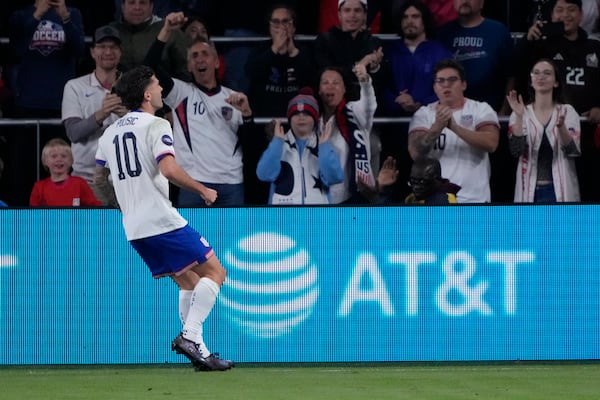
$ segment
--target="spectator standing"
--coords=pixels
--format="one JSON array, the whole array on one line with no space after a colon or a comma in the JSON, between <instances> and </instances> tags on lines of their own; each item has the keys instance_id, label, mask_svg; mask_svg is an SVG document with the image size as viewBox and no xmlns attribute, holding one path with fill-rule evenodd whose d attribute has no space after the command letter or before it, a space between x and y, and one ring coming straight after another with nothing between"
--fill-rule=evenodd
<instances>
[{"instance_id":1,"label":"spectator standing","mask_svg":"<svg viewBox=\"0 0 600 400\"><path fill-rule=\"evenodd\" d=\"M507 97L509 103L513 111L510 117L509 128L509 140L511 153L520 160L517 169L515 192L515 202L574 202L580 200L579 188L574 159L580 156L580 117L571 105L560 103L560 91L561 83L557 75L558 71L551 61L543 59L535 63L531 71L531 86L534 93L532 102L526 105L516 91L511 91Z\"/></svg>"},{"instance_id":2,"label":"spectator standing","mask_svg":"<svg viewBox=\"0 0 600 400\"><path fill-rule=\"evenodd\" d=\"M250 80L248 96L252 103L255 116L266 117L273 117L285 114L287 102L303 87L310 86L314 83L316 73L314 64L307 49L297 46L294 38L296 30L295 26L296 14L292 7L279 5L272 9L269 18L269 32L271 39L269 43L254 50L248 60L246 66L246 73Z\"/></svg>"},{"instance_id":3,"label":"spectator standing","mask_svg":"<svg viewBox=\"0 0 600 400\"><path fill-rule=\"evenodd\" d=\"M16 76L14 91L16 98L17 113L19 117L56 118L60 116L62 93L65 83L76 75L76 65L78 60L84 53L85 47L82 20L79 10L66 6L65 0L36 0L33 5L12 13L9 24L10 44L16 55L15 78Z\"/></svg>"},{"instance_id":4,"label":"spectator standing","mask_svg":"<svg viewBox=\"0 0 600 400\"><path fill-rule=\"evenodd\" d=\"M42 150L42 163L49 173L49 177L36 182L31 193L29 206L47 206L51 207L64 206L99 206L102 204L97 200L87 182L82 178L70 175L71 167L73 163L73 158L69 144L61 138L56 138L49 141Z\"/></svg>"},{"instance_id":5,"label":"spectator standing","mask_svg":"<svg viewBox=\"0 0 600 400\"><path fill-rule=\"evenodd\" d=\"M326 67L321 74L319 84L319 95L322 106L321 111L320 130L324 132L324 127L327 123L332 124L331 143L338 155L344 172L344 181L330 187L330 199L332 204L353 204L366 203L367 199L359 191L359 182L368 187L375 187L375 180L371 160L370 132L372 128L374 116L377 105L375 94L370 77L367 72L366 60L355 64L354 71L360 85L360 95L358 100L349 101L345 98L346 92L346 85L343 78L343 71L337 67Z\"/></svg>"},{"instance_id":6,"label":"spectator standing","mask_svg":"<svg viewBox=\"0 0 600 400\"><path fill-rule=\"evenodd\" d=\"M598 149L600 138L595 132L600 121L600 93L597 89L600 85L600 42L590 38L581 26L583 16L581 0L557 0L552 7L551 22L557 23L562 30L547 32L544 22L538 21L528 29L527 35L519 44L519 69L517 90L523 95L526 103L532 100L526 97L529 74L535 62L543 58L550 59L558 69L558 76L561 82L564 102L573 106L578 113L588 118L589 123L583 124L580 142L581 156L576 162L580 187L581 200L586 201L600 201L600 187L598 183L598 171L600 167L600 156Z\"/></svg>"},{"instance_id":7,"label":"spectator standing","mask_svg":"<svg viewBox=\"0 0 600 400\"><path fill-rule=\"evenodd\" d=\"M420 0L405 0L400 7L395 9L393 20L396 31L400 37L396 40L386 42L385 51L389 64L389 73L388 84L384 85L383 92L384 108L388 116L412 116L419 107L426 105L437 100L432 84L433 80L433 69L438 61L452 57L452 53L439 42L434 39L435 33L434 22L430 11ZM408 156L406 135L402 133L399 125L384 125L379 128L382 132L381 137L383 158L390 155L399 163L402 177L401 181L406 182L412 161ZM404 192L408 189L402 185L395 185L399 192Z\"/></svg>"},{"instance_id":8,"label":"spectator standing","mask_svg":"<svg viewBox=\"0 0 600 400\"><path fill-rule=\"evenodd\" d=\"M262 155L257 167L257 175L262 181L272 182L269 198L269 205L279 205L329 204L329 186L344 181L344 173L341 167L339 158L329 140L331 133L331 122L326 124L323 132L319 137L317 130L319 115L318 101L312 96L312 91L303 91L291 99L288 105L287 113L290 129L285 133L280 121L275 119L270 125L274 135L269 146Z\"/></svg>"},{"instance_id":9,"label":"spectator standing","mask_svg":"<svg viewBox=\"0 0 600 400\"><path fill-rule=\"evenodd\" d=\"M367 0L338 0L338 8L339 26L333 26L328 31L317 34L314 44L314 51L317 68L322 69L327 67L336 66L342 68L344 79L348 82L347 95L352 100L356 99L360 90L360 86L352 70L355 64L361 62L367 66L367 71L371 76L376 92L378 92L378 83L382 74L381 65L383 58L382 42L366 29L367 13Z\"/></svg>"},{"instance_id":10,"label":"spectator standing","mask_svg":"<svg viewBox=\"0 0 600 400\"><path fill-rule=\"evenodd\" d=\"M552 20L552 16L553 10L556 0L530 0L526 2L527 12L527 17L526 24L522 31L527 31L536 21L549 22ZM585 30L588 35L598 34L599 28L600 0L582 0L581 3L582 19L580 25L581 28Z\"/></svg>"},{"instance_id":11,"label":"spectator standing","mask_svg":"<svg viewBox=\"0 0 600 400\"><path fill-rule=\"evenodd\" d=\"M121 8L122 18L118 21L112 22L110 25L118 30L122 42L121 47L122 53L120 65L122 70L125 71L142 64L149 49L163 25L162 19L153 14L154 0L122 0ZM186 69L186 50L189 42L183 32L177 31L172 33L161 54L160 67L173 76L180 79L189 80L189 76Z\"/></svg>"},{"instance_id":12,"label":"spectator standing","mask_svg":"<svg viewBox=\"0 0 600 400\"><path fill-rule=\"evenodd\" d=\"M214 205L237 206L244 204L244 185L242 145L246 135L254 127L252 111L246 95L232 90L219 84L216 78L216 71L219 65L218 54L213 45L201 38L192 44L188 51L188 69L193 78L192 82L187 83L156 70L163 90L163 94L166 104L173 109L174 143L182 168L196 180L219 192L219 198ZM165 19L164 24L152 46L147 57L148 64L154 66L165 45L173 32L179 32L186 19L183 13L171 13ZM199 207L204 205L204 201L196 193L181 189L177 203L183 207ZM251 169L254 175L255 167Z\"/></svg>"},{"instance_id":13,"label":"spectator standing","mask_svg":"<svg viewBox=\"0 0 600 400\"><path fill-rule=\"evenodd\" d=\"M14 117L38 119L60 118L60 113L63 89L66 82L76 76L76 64L85 51L84 32L80 11L65 4L65 0L37 0L31 5L13 12L9 20L9 33L10 47L13 52L13 64L7 73L9 85L15 100ZM40 144L56 137L66 139L64 128L54 125L43 125L38 143L35 133L26 128L14 128L6 137L7 141L6 168L5 183L8 190L5 198L12 206L28 206L32 186L43 171L37 168Z\"/></svg>"},{"instance_id":14,"label":"spectator standing","mask_svg":"<svg viewBox=\"0 0 600 400\"><path fill-rule=\"evenodd\" d=\"M72 175L81 177L86 180L93 190L96 196L105 206L112 200L103 198L101 193L97 189L93 181L95 169L95 156L98 140L106 128L119 117L124 115L127 111L116 94L110 93L120 73L117 69L121 55L121 42L118 31L114 27L105 26L97 29L94 36L94 41L90 50L91 56L95 63L95 68L93 72L78 78L68 81L64 89L62 108L62 121L71 144L74 159Z\"/></svg>"},{"instance_id":15,"label":"spectator standing","mask_svg":"<svg viewBox=\"0 0 600 400\"><path fill-rule=\"evenodd\" d=\"M335 66L340 68L346 83L344 97L349 101L356 101L361 95L361 85L353 71L354 65L361 64L366 66L376 96L382 95L386 76L385 69L382 65L384 55L382 42L368 31L366 27L367 19L367 0L338 0L338 8L339 26L334 26L327 31L318 34L314 43L314 51L317 68L323 71L324 68ZM373 168L379 169L379 157L381 149L380 131L372 131L372 124L368 132L370 146L369 159Z\"/></svg>"},{"instance_id":16,"label":"spectator standing","mask_svg":"<svg viewBox=\"0 0 600 400\"><path fill-rule=\"evenodd\" d=\"M187 17L187 22L182 26L182 30L189 39L189 43L191 43L198 39L202 38L207 41L211 41L211 36L205 19L197 15L187 15L186 13ZM223 82L225 78L225 63L223 55L219 55L219 64L218 71L217 75L219 82Z\"/></svg>"},{"instance_id":17,"label":"spectator standing","mask_svg":"<svg viewBox=\"0 0 600 400\"><path fill-rule=\"evenodd\" d=\"M472 99L488 103L495 110L505 114L509 113L507 104L502 111L505 100L505 95L514 85L514 44L511 35L506 26L499 22L488 18L484 18L481 12L485 0L454 0L454 6L458 14L458 18L440 28L438 35L439 40L454 54L455 59L463 65L469 80L465 95Z\"/></svg>"},{"instance_id":18,"label":"spectator standing","mask_svg":"<svg viewBox=\"0 0 600 400\"><path fill-rule=\"evenodd\" d=\"M596 122L600 122L600 94L595 88L600 86L600 55L600 42L589 38L586 32L581 26L582 17L581 0L557 0L552 10L551 22L562 24L560 31L547 32L545 22L538 21L530 27L525 38L519 44L519 62L518 89L523 95L529 83L529 73L535 62L542 58L550 58L558 68L559 77L563 79L563 94L566 102L572 105L579 113L589 115Z\"/></svg>"},{"instance_id":19,"label":"spectator standing","mask_svg":"<svg viewBox=\"0 0 600 400\"><path fill-rule=\"evenodd\" d=\"M386 108L391 115L412 115L422 105L426 105L437 100L432 84L434 66L440 61L453 56L440 42L433 40L435 34L433 20L429 9L419 0L406 0L395 16L395 22L400 38L391 42L386 48L386 54L389 60L392 79L391 83L385 87L385 94Z\"/></svg>"},{"instance_id":20,"label":"spectator standing","mask_svg":"<svg viewBox=\"0 0 600 400\"><path fill-rule=\"evenodd\" d=\"M490 182L491 167L488 154L496 150L499 140L499 124L497 114L489 104L464 97L467 84L464 68L455 60L443 60L434 67L434 88L439 100L419 109L412 118L409 128L409 151L413 160L423 156L429 156L439 159L445 178L462 187L457 198L459 203L483 203L491 201Z\"/></svg>"}]
</instances>

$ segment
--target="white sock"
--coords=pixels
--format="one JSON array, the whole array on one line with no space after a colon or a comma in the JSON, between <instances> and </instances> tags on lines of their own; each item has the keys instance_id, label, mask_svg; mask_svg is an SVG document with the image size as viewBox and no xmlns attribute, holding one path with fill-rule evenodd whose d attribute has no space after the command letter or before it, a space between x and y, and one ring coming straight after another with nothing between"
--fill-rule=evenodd
<instances>
[{"instance_id":1,"label":"white sock","mask_svg":"<svg viewBox=\"0 0 600 400\"><path fill-rule=\"evenodd\" d=\"M184 326L190 309L190 304L193 291L191 290L179 290L179 305L178 307L179 311L179 315L182 326Z\"/></svg>"},{"instance_id":2,"label":"white sock","mask_svg":"<svg viewBox=\"0 0 600 400\"><path fill-rule=\"evenodd\" d=\"M190 308L182 332L184 338L194 341L198 346L199 351L204 358L211 354L204 342L203 337L203 324L213 307L220 289L217 283L208 278L204 277L198 283L193 290L190 303Z\"/></svg>"}]
</instances>

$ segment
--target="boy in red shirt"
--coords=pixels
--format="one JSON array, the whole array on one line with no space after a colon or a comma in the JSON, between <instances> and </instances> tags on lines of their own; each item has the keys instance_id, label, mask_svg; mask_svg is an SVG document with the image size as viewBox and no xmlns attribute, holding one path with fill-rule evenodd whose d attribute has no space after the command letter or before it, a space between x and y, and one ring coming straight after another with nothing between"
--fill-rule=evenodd
<instances>
[{"instance_id":1,"label":"boy in red shirt","mask_svg":"<svg viewBox=\"0 0 600 400\"><path fill-rule=\"evenodd\" d=\"M68 143L62 139L58 138L54 138L47 142L42 151L42 163L49 172L50 177L37 181L34 185L30 198L30 206L102 206L101 202L95 197L91 189L85 180L79 177L70 175L73 159L71 149Z\"/></svg>"}]
</instances>

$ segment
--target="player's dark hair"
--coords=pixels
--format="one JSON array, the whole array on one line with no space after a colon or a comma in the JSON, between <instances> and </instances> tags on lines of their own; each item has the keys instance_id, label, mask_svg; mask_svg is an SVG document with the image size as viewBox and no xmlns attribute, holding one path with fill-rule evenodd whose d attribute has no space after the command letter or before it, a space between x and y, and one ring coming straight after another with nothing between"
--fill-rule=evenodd
<instances>
[{"instance_id":1,"label":"player's dark hair","mask_svg":"<svg viewBox=\"0 0 600 400\"><path fill-rule=\"evenodd\" d=\"M443 59L436 64L434 68L433 73L434 78L436 77L438 72L444 69L448 69L448 68L456 70L462 82L466 80L466 75L464 67L457 61L453 59Z\"/></svg>"},{"instance_id":2,"label":"player's dark hair","mask_svg":"<svg viewBox=\"0 0 600 400\"><path fill-rule=\"evenodd\" d=\"M138 66L122 74L114 86L114 91L121 99L124 106L129 110L138 110L144 101L144 95L146 88L150 85L152 76L154 75L154 71L150 67L144 66Z\"/></svg>"}]
</instances>

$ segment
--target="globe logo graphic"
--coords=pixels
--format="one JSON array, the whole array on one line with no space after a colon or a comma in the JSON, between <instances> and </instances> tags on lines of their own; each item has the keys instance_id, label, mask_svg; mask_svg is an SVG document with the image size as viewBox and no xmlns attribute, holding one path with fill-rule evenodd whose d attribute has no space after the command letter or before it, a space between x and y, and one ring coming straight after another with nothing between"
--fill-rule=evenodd
<instances>
[{"instance_id":1,"label":"globe logo graphic","mask_svg":"<svg viewBox=\"0 0 600 400\"><path fill-rule=\"evenodd\" d=\"M291 332L311 315L319 295L318 272L305 249L299 248L292 238L277 233L261 232L241 239L234 249L226 251L223 261L229 273L218 300L224 308L224 312L234 324L247 334L259 338L276 338Z\"/></svg>"}]
</instances>

